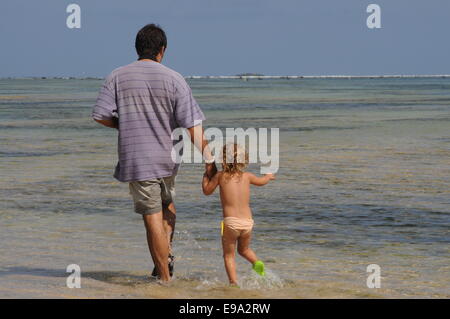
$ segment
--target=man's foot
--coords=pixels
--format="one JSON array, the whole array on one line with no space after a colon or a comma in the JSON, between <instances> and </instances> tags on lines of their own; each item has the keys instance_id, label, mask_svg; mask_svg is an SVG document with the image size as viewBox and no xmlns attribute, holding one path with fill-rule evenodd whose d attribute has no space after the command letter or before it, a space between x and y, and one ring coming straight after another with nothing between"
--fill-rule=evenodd
<instances>
[{"instance_id":1,"label":"man's foot","mask_svg":"<svg viewBox=\"0 0 450 319\"><path fill-rule=\"evenodd\" d=\"M259 260L255 262L252 267L255 272L261 276L265 276L265 267L263 262Z\"/></svg>"},{"instance_id":2,"label":"man's foot","mask_svg":"<svg viewBox=\"0 0 450 319\"><path fill-rule=\"evenodd\" d=\"M170 254L169 256L168 263L170 277L173 277L174 267L174 261L175 257L174 256ZM156 278L159 279L160 277L156 268L155 266L152 272L151 276Z\"/></svg>"},{"instance_id":3,"label":"man's foot","mask_svg":"<svg viewBox=\"0 0 450 319\"><path fill-rule=\"evenodd\" d=\"M155 278L159 278L159 277L156 267L154 267L152 272L151 276Z\"/></svg>"},{"instance_id":4,"label":"man's foot","mask_svg":"<svg viewBox=\"0 0 450 319\"><path fill-rule=\"evenodd\" d=\"M169 254L169 265L168 263L170 277L173 277L174 269L174 261L175 257L173 255Z\"/></svg>"}]
</instances>

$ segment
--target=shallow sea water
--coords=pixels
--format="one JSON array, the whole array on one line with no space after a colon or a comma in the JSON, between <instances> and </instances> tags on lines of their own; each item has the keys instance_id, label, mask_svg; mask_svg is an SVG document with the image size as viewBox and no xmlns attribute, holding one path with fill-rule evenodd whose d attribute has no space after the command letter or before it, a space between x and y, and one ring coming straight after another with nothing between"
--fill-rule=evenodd
<instances>
[{"instance_id":1,"label":"shallow sea water","mask_svg":"<svg viewBox=\"0 0 450 319\"><path fill-rule=\"evenodd\" d=\"M207 117L206 127L280 128L280 168L275 181L267 186L253 189L252 205L255 221L253 248L269 269L267 279L258 278L242 258L237 258L241 289L227 287L221 254L219 222L221 215L218 193L206 198L201 192L202 165L184 164L177 179L177 223L174 245L176 279L166 288L148 278L153 266L148 253L142 219L133 212L127 185L115 181L112 176L116 158L116 133L93 123L89 116L102 80L21 79L0 81L0 274L0 297L87 298L98 297L143 298L405 298L450 297L450 159L450 79L328 79L268 80L190 80L194 94ZM82 272L82 289L66 288L66 267L70 264L79 264ZM381 289L369 289L366 285L368 264L378 264L381 268ZM258 165L251 165L249 169L258 173Z\"/></svg>"}]
</instances>

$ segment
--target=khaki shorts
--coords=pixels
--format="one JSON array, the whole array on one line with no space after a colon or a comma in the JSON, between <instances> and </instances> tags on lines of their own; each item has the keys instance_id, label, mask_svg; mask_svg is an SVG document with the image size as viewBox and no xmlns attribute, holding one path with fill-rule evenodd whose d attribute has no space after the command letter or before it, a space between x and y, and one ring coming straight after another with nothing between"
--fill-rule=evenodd
<instances>
[{"instance_id":1,"label":"khaki shorts","mask_svg":"<svg viewBox=\"0 0 450 319\"><path fill-rule=\"evenodd\" d=\"M159 178L146 181L137 181L129 183L130 194L132 195L134 203L135 212L143 215L156 213L161 211L171 203L173 202L175 195L175 183L176 175L174 175L169 177Z\"/></svg>"}]
</instances>

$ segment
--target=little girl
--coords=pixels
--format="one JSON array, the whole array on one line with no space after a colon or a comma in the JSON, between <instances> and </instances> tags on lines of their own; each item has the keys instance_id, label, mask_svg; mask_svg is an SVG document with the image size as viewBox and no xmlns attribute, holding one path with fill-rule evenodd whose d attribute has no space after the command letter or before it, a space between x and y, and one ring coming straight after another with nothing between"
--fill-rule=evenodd
<instances>
[{"instance_id":1,"label":"little girl","mask_svg":"<svg viewBox=\"0 0 450 319\"><path fill-rule=\"evenodd\" d=\"M235 261L236 242L238 253L252 264L255 271L263 277L265 274L263 262L259 260L253 250L249 248L253 225L252 212L249 205L250 199L250 184L258 186L262 186L275 178L273 174L267 174L262 177L258 177L253 174L248 172L243 172L248 162L248 154L243 148L236 144L232 143L224 146L223 149L222 171L217 172L210 180L206 174L203 177L202 186L204 194L208 195L212 194L218 185L220 186L220 197L223 210L222 235L223 254L226 271L231 285L237 285L237 279Z\"/></svg>"}]
</instances>

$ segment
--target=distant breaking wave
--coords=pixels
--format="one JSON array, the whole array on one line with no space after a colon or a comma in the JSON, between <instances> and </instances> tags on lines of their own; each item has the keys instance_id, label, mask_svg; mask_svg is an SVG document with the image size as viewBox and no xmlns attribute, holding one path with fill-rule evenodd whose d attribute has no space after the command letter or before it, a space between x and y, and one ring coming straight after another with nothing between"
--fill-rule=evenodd
<instances>
[{"instance_id":1,"label":"distant breaking wave","mask_svg":"<svg viewBox=\"0 0 450 319\"><path fill-rule=\"evenodd\" d=\"M213 75L209 76L195 75L185 76L186 79L365 79L388 78L450 78L450 74L432 75L429 75ZM49 79L78 80L103 80L103 77L77 77L69 76L65 77L39 76L32 76L28 77L0 77L1 80L10 79Z\"/></svg>"},{"instance_id":2,"label":"distant breaking wave","mask_svg":"<svg viewBox=\"0 0 450 319\"><path fill-rule=\"evenodd\" d=\"M275 76L267 75L245 75L223 76L187 76L184 78L191 79L338 79L340 78L353 79L364 78L362 79L381 78L450 78L450 75L445 74L441 75L283 75L273 75Z\"/></svg>"}]
</instances>

